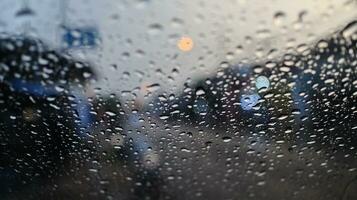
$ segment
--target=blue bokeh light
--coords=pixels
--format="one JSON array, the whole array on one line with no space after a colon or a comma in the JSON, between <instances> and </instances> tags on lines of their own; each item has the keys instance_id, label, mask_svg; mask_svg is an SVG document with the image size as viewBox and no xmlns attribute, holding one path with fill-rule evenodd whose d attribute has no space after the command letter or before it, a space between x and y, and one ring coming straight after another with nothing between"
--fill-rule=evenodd
<instances>
[{"instance_id":1,"label":"blue bokeh light","mask_svg":"<svg viewBox=\"0 0 357 200\"><path fill-rule=\"evenodd\" d=\"M268 78L264 76L261 76L257 77L255 81L256 82L255 86L256 84L256 87L258 90L262 88L269 88L270 84L270 82Z\"/></svg>"},{"instance_id":2,"label":"blue bokeh light","mask_svg":"<svg viewBox=\"0 0 357 200\"><path fill-rule=\"evenodd\" d=\"M257 94L251 94L249 95L242 95L240 100L241 106L243 110L250 110L256 105L257 105L260 98L261 97Z\"/></svg>"}]
</instances>

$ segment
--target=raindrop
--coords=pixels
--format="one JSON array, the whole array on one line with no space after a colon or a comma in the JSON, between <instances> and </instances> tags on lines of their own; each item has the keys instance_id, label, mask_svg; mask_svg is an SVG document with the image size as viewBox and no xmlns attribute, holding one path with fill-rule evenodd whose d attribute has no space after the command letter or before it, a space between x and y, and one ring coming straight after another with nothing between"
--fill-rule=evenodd
<instances>
[{"instance_id":1,"label":"raindrop","mask_svg":"<svg viewBox=\"0 0 357 200\"><path fill-rule=\"evenodd\" d=\"M277 11L274 15L273 20L275 25L280 26L282 25L286 17L286 14L284 12L280 11L278 13Z\"/></svg>"},{"instance_id":2,"label":"raindrop","mask_svg":"<svg viewBox=\"0 0 357 200\"><path fill-rule=\"evenodd\" d=\"M163 31L163 26L161 24L155 23L154 24L150 24L148 28L148 33L152 35L156 35Z\"/></svg>"},{"instance_id":3,"label":"raindrop","mask_svg":"<svg viewBox=\"0 0 357 200\"><path fill-rule=\"evenodd\" d=\"M343 37L346 38L350 38L351 36L355 38L352 39L357 39L357 21L352 21L354 22L349 23L346 27L342 32Z\"/></svg>"}]
</instances>

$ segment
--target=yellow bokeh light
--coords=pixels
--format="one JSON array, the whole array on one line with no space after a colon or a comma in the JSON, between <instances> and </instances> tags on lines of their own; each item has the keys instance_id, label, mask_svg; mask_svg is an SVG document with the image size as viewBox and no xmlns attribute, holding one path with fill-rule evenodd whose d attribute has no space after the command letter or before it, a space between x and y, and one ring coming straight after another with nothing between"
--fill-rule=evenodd
<instances>
[{"instance_id":1,"label":"yellow bokeh light","mask_svg":"<svg viewBox=\"0 0 357 200\"><path fill-rule=\"evenodd\" d=\"M188 51L192 50L193 46L193 40L189 37L183 37L178 41L177 45L180 50L183 51L187 52Z\"/></svg>"}]
</instances>

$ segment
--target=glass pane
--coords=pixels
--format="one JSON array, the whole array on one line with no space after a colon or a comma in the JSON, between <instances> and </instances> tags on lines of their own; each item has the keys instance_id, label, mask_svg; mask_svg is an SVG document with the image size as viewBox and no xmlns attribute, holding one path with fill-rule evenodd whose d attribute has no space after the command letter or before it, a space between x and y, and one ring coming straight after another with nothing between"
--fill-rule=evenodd
<instances>
[{"instance_id":1,"label":"glass pane","mask_svg":"<svg viewBox=\"0 0 357 200\"><path fill-rule=\"evenodd\" d=\"M1 0L0 20L0 199L129 199L213 199L329 199L357 200L357 2L353 0L306 0L296 1L274 0L225 0L160 1L150 0L17 0Z\"/></svg>"}]
</instances>

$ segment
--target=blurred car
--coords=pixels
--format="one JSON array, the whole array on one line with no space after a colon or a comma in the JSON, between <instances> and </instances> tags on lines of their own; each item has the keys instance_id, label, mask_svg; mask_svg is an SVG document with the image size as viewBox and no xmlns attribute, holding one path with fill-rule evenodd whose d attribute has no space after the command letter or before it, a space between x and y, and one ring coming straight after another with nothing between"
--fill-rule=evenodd
<instances>
[{"instance_id":1,"label":"blurred car","mask_svg":"<svg viewBox=\"0 0 357 200\"><path fill-rule=\"evenodd\" d=\"M83 146L81 142L93 120L90 111L90 105L84 91L86 86L94 77L94 73L89 65L73 60L69 57L47 48L42 42L35 39L4 35L0 36L0 143L0 187L0 195L5 198L18 190L25 190L24 184L30 188L42 182L50 182L63 173L71 161Z\"/></svg>"},{"instance_id":2,"label":"blurred car","mask_svg":"<svg viewBox=\"0 0 357 200\"><path fill-rule=\"evenodd\" d=\"M191 127L200 125L226 129L232 128L240 129L250 127L256 132L262 131L270 138L287 141L292 146L308 144L312 142L332 148L342 147L350 150L357 141L355 130L347 127L356 127L356 85L356 61L357 42L356 31L346 34L357 21L353 21L342 30L325 39L317 41L315 46L311 47L304 45L298 47L295 53L286 54L279 60L250 65L244 64L229 65L228 63L213 76L190 83L186 83L181 95L170 98L159 96L147 109L169 122L182 121ZM341 134L338 129L344 130Z\"/></svg>"}]
</instances>

